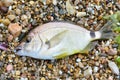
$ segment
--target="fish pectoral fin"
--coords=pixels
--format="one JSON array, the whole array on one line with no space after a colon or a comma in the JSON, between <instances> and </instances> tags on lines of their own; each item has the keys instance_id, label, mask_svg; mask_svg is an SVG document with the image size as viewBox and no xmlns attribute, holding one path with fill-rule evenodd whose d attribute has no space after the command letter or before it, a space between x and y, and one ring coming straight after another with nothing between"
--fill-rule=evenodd
<instances>
[{"instance_id":1,"label":"fish pectoral fin","mask_svg":"<svg viewBox=\"0 0 120 80\"><path fill-rule=\"evenodd\" d=\"M91 42L81 51L79 52L82 53L86 53L86 54L90 51L96 46L98 42L96 41L92 42Z\"/></svg>"},{"instance_id":2,"label":"fish pectoral fin","mask_svg":"<svg viewBox=\"0 0 120 80\"><path fill-rule=\"evenodd\" d=\"M53 47L61 42L64 38L68 30L65 30L59 33L49 40L48 39L49 45L49 47Z\"/></svg>"}]
</instances>

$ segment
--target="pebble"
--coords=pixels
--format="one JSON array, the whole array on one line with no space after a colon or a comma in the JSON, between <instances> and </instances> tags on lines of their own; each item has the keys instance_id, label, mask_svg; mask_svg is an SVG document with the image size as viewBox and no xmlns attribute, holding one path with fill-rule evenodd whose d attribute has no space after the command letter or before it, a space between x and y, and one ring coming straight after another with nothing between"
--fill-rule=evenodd
<instances>
[{"instance_id":1,"label":"pebble","mask_svg":"<svg viewBox=\"0 0 120 80\"><path fill-rule=\"evenodd\" d=\"M34 1L30 1L30 3L29 1L30 5L34 5Z\"/></svg>"},{"instance_id":2,"label":"pebble","mask_svg":"<svg viewBox=\"0 0 120 80\"><path fill-rule=\"evenodd\" d=\"M120 4L116 4L119 9L120 9Z\"/></svg>"},{"instance_id":3,"label":"pebble","mask_svg":"<svg viewBox=\"0 0 120 80\"><path fill-rule=\"evenodd\" d=\"M105 46L109 46L110 45L110 41L107 41L105 45Z\"/></svg>"},{"instance_id":4,"label":"pebble","mask_svg":"<svg viewBox=\"0 0 120 80\"><path fill-rule=\"evenodd\" d=\"M108 80L113 80L113 76L109 76Z\"/></svg>"},{"instance_id":5,"label":"pebble","mask_svg":"<svg viewBox=\"0 0 120 80\"><path fill-rule=\"evenodd\" d=\"M97 71L98 73L99 68L95 66L94 69L95 74Z\"/></svg>"},{"instance_id":6,"label":"pebble","mask_svg":"<svg viewBox=\"0 0 120 80\"><path fill-rule=\"evenodd\" d=\"M79 62L78 64L80 68L84 68L84 66L82 62Z\"/></svg>"},{"instance_id":7,"label":"pebble","mask_svg":"<svg viewBox=\"0 0 120 80\"><path fill-rule=\"evenodd\" d=\"M95 6L97 10L100 10L101 8L102 7L97 5Z\"/></svg>"},{"instance_id":8,"label":"pebble","mask_svg":"<svg viewBox=\"0 0 120 80\"><path fill-rule=\"evenodd\" d=\"M1 74L0 77L1 80L5 80L5 75L3 74Z\"/></svg>"},{"instance_id":9,"label":"pebble","mask_svg":"<svg viewBox=\"0 0 120 80\"><path fill-rule=\"evenodd\" d=\"M11 20L9 21L13 21L14 20L16 16L14 15L8 15L7 18Z\"/></svg>"},{"instance_id":10,"label":"pebble","mask_svg":"<svg viewBox=\"0 0 120 80\"><path fill-rule=\"evenodd\" d=\"M8 11L11 11L12 10L12 6L9 6Z\"/></svg>"},{"instance_id":11,"label":"pebble","mask_svg":"<svg viewBox=\"0 0 120 80\"><path fill-rule=\"evenodd\" d=\"M117 48L118 46L118 44L113 44L112 46L113 48Z\"/></svg>"},{"instance_id":12,"label":"pebble","mask_svg":"<svg viewBox=\"0 0 120 80\"><path fill-rule=\"evenodd\" d=\"M6 68L7 71L9 72L13 70L13 65L12 64L8 64Z\"/></svg>"},{"instance_id":13,"label":"pebble","mask_svg":"<svg viewBox=\"0 0 120 80\"><path fill-rule=\"evenodd\" d=\"M22 27L18 25L20 24L17 23L10 23L10 26L9 24L8 29L13 36L14 38L20 35L21 31L22 31Z\"/></svg>"},{"instance_id":14,"label":"pebble","mask_svg":"<svg viewBox=\"0 0 120 80\"><path fill-rule=\"evenodd\" d=\"M15 74L17 75L15 76L19 76L20 75L20 71L17 70Z\"/></svg>"},{"instance_id":15,"label":"pebble","mask_svg":"<svg viewBox=\"0 0 120 80\"><path fill-rule=\"evenodd\" d=\"M46 80L45 77L43 77L39 80Z\"/></svg>"},{"instance_id":16,"label":"pebble","mask_svg":"<svg viewBox=\"0 0 120 80\"><path fill-rule=\"evenodd\" d=\"M76 17L81 17L86 16L86 12L77 12Z\"/></svg>"},{"instance_id":17,"label":"pebble","mask_svg":"<svg viewBox=\"0 0 120 80\"><path fill-rule=\"evenodd\" d=\"M78 58L77 57L76 62L81 62L81 60L82 59Z\"/></svg>"},{"instance_id":18,"label":"pebble","mask_svg":"<svg viewBox=\"0 0 120 80\"><path fill-rule=\"evenodd\" d=\"M0 27L4 27L5 25L3 23L0 23ZM2 22L2 20L0 21L1 22Z\"/></svg>"},{"instance_id":19,"label":"pebble","mask_svg":"<svg viewBox=\"0 0 120 80\"><path fill-rule=\"evenodd\" d=\"M3 18L2 23L7 26L11 23L9 19L4 19Z\"/></svg>"},{"instance_id":20,"label":"pebble","mask_svg":"<svg viewBox=\"0 0 120 80\"><path fill-rule=\"evenodd\" d=\"M4 35L0 34L0 41L3 41L3 36Z\"/></svg>"},{"instance_id":21,"label":"pebble","mask_svg":"<svg viewBox=\"0 0 120 80\"><path fill-rule=\"evenodd\" d=\"M46 0L46 4L48 5L52 3L52 0Z\"/></svg>"},{"instance_id":22,"label":"pebble","mask_svg":"<svg viewBox=\"0 0 120 80\"><path fill-rule=\"evenodd\" d=\"M7 13L8 12L8 8L4 6L1 6L0 9L3 13Z\"/></svg>"},{"instance_id":23,"label":"pebble","mask_svg":"<svg viewBox=\"0 0 120 80\"><path fill-rule=\"evenodd\" d=\"M114 74L119 75L119 69L117 65L114 63L116 62L108 61L108 65L110 69L111 69Z\"/></svg>"},{"instance_id":24,"label":"pebble","mask_svg":"<svg viewBox=\"0 0 120 80\"><path fill-rule=\"evenodd\" d=\"M116 48L112 49L109 49L108 52L109 55L116 55L118 51L117 50Z\"/></svg>"},{"instance_id":25,"label":"pebble","mask_svg":"<svg viewBox=\"0 0 120 80\"><path fill-rule=\"evenodd\" d=\"M3 6L3 3L4 2L0 1L0 7Z\"/></svg>"},{"instance_id":26,"label":"pebble","mask_svg":"<svg viewBox=\"0 0 120 80\"><path fill-rule=\"evenodd\" d=\"M88 67L88 69L84 71L84 76L87 76L85 77L92 75L92 68L90 67Z\"/></svg>"},{"instance_id":27,"label":"pebble","mask_svg":"<svg viewBox=\"0 0 120 80\"><path fill-rule=\"evenodd\" d=\"M10 42L13 40L13 36L11 35L9 35L7 41Z\"/></svg>"},{"instance_id":28,"label":"pebble","mask_svg":"<svg viewBox=\"0 0 120 80\"><path fill-rule=\"evenodd\" d=\"M61 76L63 72L60 70L59 69L59 73Z\"/></svg>"},{"instance_id":29,"label":"pebble","mask_svg":"<svg viewBox=\"0 0 120 80\"><path fill-rule=\"evenodd\" d=\"M3 62L0 62L0 67L2 67L4 65Z\"/></svg>"},{"instance_id":30,"label":"pebble","mask_svg":"<svg viewBox=\"0 0 120 80\"><path fill-rule=\"evenodd\" d=\"M52 0L54 5L57 5L57 0Z\"/></svg>"},{"instance_id":31,"label":"pebble","mask_svg":"<svg viewBox=\"0 0 120 80\"><path fill-rule=\"evenodd\" d=\"M66 9L69 15L70 14L75 14L76 10L75 11L74 5L73 7L70 3L70 0L67 0L66 3Z\"/></svg>"},{"instance_id":32,"label":"pebble","mask_svg":"<svg viewBox=\"0 0 120 80\"><path fill-rule=\"evenodd\" d=\"M12 0L4 0L3 2L6 7L7 7L13 4L14 1Z\"/></svg>"},{"instance_id":33,"label":"pebble","mask_svg":"<svg viewBox=\"0 0 120 80\"><path fill-rule=\"evenodd\" d=\"M28 80L28 78L21 77L20 80Z\"/></svg>"},{"instance_id":34,"label":"pebble","mask_svg":"<svg viewBox=\"0 0 120 80\"><path fill-rule=\"evenodd\" d=\"M20 15L21 14L21 10L20 9L16 9L15 11L17 15Z\"/></svg>"},{"instance_id":35,"label":"pebble","mask_svg":"<svg viewBox=\"0 0 120 80\"><path fill-rule=\"evenodd\" d=\"M48 68L51 69L53 68L53 65L52 64L48 64Z\"/></svg>"},{"instance_id":36,"label":"pebble","mask_svg":"<svg viewBox=\"0 0 120 80\"><path fill-rule=\"evenodd\" d=\"M27 20L29 18L25 15L22 15L21 18L21 20Z\"/></svg>"}]
</instances>

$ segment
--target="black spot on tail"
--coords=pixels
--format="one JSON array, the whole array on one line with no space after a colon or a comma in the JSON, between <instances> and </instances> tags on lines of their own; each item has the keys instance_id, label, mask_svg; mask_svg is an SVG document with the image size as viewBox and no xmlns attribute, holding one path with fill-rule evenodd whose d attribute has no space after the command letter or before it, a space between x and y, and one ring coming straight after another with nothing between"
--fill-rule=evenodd
<instances>
[{"instance_id":1,"label":"black spot on tail","mask_svg":"<svg viewBox=\"0 0 120 80\"><path fill-rule=\"evenodd\" d=\"M93 38L95 38L95 32L94 31L90 31L90 36Z\"/></svg>"}]
</instances>

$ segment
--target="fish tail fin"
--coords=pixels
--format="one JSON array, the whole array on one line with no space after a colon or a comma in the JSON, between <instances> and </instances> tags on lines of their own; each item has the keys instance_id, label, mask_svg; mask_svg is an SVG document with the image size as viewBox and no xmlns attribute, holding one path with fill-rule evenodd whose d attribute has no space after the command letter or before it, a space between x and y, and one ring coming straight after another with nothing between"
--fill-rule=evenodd
<instances>
[{"instance_id":1,"label":"fish tail fin","mask_svg":"<svg viewBox=\"0 0 120 80\"><path fill-rule=\"evenodd\" d=\"M112 23L114 22L111 21L109 21L99 30L101 34L101 38L104 39L108 39L113 38Z\"/></svg>"}]
</instances>

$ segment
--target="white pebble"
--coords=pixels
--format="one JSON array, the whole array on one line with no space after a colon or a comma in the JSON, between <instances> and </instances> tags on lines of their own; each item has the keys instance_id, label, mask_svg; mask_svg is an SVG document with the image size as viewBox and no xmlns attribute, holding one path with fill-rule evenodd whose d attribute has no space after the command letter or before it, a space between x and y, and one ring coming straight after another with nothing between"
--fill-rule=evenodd
<instances>
[{"instance_id":1,"label":"white pebble","mask_svg":"<svg viewBox=\"0 0 120 80\"><path fill-rule=\"evenodd\" d=\"M3 27L5 25L2 23L0 23L0 27Z\"/></svg>"},{"instance_id":2,"label":"white pebble","mask_svg":"<svg viewBox=\"0 0 120 80\"><path fill-rule=\"evenodd\" d=\"M88 69L84 71L84 76L88 76L92 75L92 68L90 67L88 67Z\"/></svg>"},{"instance_id":3,"label":"white pebble","mask_svg":"<svg viewBox=\"0 0 120 80\"><path fill-rule=\"evenodd\" d=\"M114 63L116 62L108 61L108 65L114 74L119 75L119 69L117 65Z\"/></svg>"},{"instance_id":4,"label":"white pebble","mask_svg":"<svg viewBox=\"0 0 120 80\"><path fill-rule=\"evenodd\" d=\"M120 23L117 23L118 26L120 26Z\"/></svg>"},{"instance_id":5,"label":"white pebble","mask_svg":"<svg viewBox=\"0 0 120 80\"><path fill-rule=\"evenodd\" d=\"M94 56L92 56L91 59L94 59Z\"/></svg>"},{"instance_id":6,"label":"white pebble","mask_svg":"<svg viewBox=\"0 0 120 80\"><path fill-rule=\"evenodd\" d=\"M107 41L105 45L105 46L109 46L110 45L110 41Z\"/></svg>"},{"instance_id":7,"label":"white pebble","mask_svg":"<svg viewBox=\"0 0 120 80\"><path fill-rule=\"evenodd\" d=\"M95 51L95 55L98 56L100 54L99 51Z\"/></svg>"},{"instance_id":8,"label":"white pebble","mask_svg":"<svg viewBox=\"0 0 120 80\"><path fill-rule=\"evenodd\" d=\"M57 0L53 0L53 4L56 5L57 5Z\"/></svg>"},{"instance_id":9,"label":"white pebble","mask_svg":"<svg viewBox=\"0 0 120 80\"><path fill-rule=\"evenodd\" d=\"M113 76L109 76L108 80L113 80Z\"/></svg>"},{"instance_id":10,"label":"white pebble","mask_svg":"<svg viewBox=\"0 0 120 80\"><path fill-rule=\"evenodd\" d=\"M94 69L95 74L99 69L99 68L95 66Z\"/></svg>"},{"instance_id":11,"label":"white pebble","mask_svg":"<svg viewBox=\"0 0 120 80\"><path fill-rule=\"evenodd\" d=\"M76 11L74 6L71 5L70 0L67 0L66 3L66 9L69 14L75 14Z\"/></svg>"},{"instance_id":12,"label":"white pebble","mask_svg":"<svg viewBox=\"0 0 120 80\"><path fill-rule=\"evenodd\" d=\"M77 12L76 16L79 17L81 17L86 16L86 12Z\"/></svg>"},{"instance_id":13,"label":"white pebble","mask_svg":"<svg viewBox=\"0 0 120 80\"><path fill-rule=\"evenodd\" d=\"M10 10L8 11L12 10L12 6L9 6L8 10Z\"/></svg>"},{"instance_id":14,"label":"white pebble","mask_svg":"<svg viewBox=\"0 0 120 80\"><path fill-rule=\"evenodd\" d=\"M61 76L63 72L60 70L59 69L59 73Z\"/></svg>"},{"instance_id":15,"label":"white pebble","mask_svg":"<svg viewBox=\"0 0 120 80\"><path fill-rule=\"evenodd\" d=\"M101 6L96 6L98 5L95 6L97 10L100 10Z\"/></svg>"},{"instance_id":16,"label":"white pebble","mask_svg":"<svg viewBox=\"0 0 120 80\"><path fill-rule=\"evenodd\" d=\"M78 58L77 57L76 62L81 62L81 60L82 59Z\"/></svg>"},{"instance_id":17,"label":"white pebble","mask_svg":"<svg viewBox=\"0 0 120 80\"><path fill-rule=\"evenodd\" d=\"M22 76L20 80L28 80L28 78L24 78Z\"/></svg>"}]
</instances>

